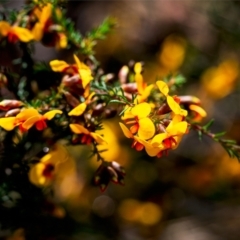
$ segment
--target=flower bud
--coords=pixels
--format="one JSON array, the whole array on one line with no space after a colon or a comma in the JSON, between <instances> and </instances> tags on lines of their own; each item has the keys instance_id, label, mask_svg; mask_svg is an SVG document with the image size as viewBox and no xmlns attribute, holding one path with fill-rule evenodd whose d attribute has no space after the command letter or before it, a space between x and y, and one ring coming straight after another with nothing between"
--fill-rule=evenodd
<instances>
[{"instance_id":1,"label":"flower bud","mask_svg":"<svg viewBox=\"0 0 240 240\"><path fill-rule=\"evenodd\" d=\"M13 108L16 108L21 106L24 104L20 101L16 100L9 100L7 99L0 102L0 110L7 111Z\"/></svg>"},{"instance_id":2,"label":"flower bud","mask_svg":"<svg viewBox=\"0 0 240 240\"><path fill-rule=\"evenodd\" d=\"M118 76L121 84L123 84L127 82L127 76L129 72L129 68L127 66L123 66L120 70Z\"/></svg>"},{"instance_id":3,"label":"flower bud","mask_svg":"<svg viewBox=\"0 0 240 240\"><path fill-rule=\"evenodd\" d=\"M21 109L19 108L15 108L17 109L12 109L8 111L7 112L5 115L5 117L16 116L19 112L20 114Z\"/></svg>"},{"instance_id":4,"label":"flower bud","mask_svg":"<svg viewBox=\"0 0 240 240\"><path fill-rule=\"evenodd\" d=\"M124 183L125 169L124 171L123 167L116 162L103 162L99 167L96 172L95 174L94 181L96 185L100 186L100 190L103 192L107 187L110 181L111 181L116 184L120 184L123 185Z\"/></svg>"},{"instance_id":5,"label":"flower bud","mask_svg":"<svg viewBox=\"0 0 240 240\"><path fill-rule=\"evenodd\" d=\"M66 86L71 87L69 86L73 86L78 83L80 79L79 80L79 75L75 74L77 75L74 75L70 77L69 75L65 75L62 80L62 83Z\"/></svg>"},{"instance_id":6,"label":"flower bud","mask_svg":"<svg viewBox=\"0 0 240 240\"><path fill-rule=\"evenodd\" d=\"M64 94L66 98L66 101L74 108L80 104L80 101L76 98L70 93L67 91L65 91Z\"/></svg>"},{"instance_id":7,"label":"flower bud","mask_svg":"<svg viewBox=\"0 0 240 240\"><path fill-rule=\"evenodd\" d=\"M179 100L180 98L180 103L182 104L186 104L188 105L193 104L200 105L201 102L200 99L196 98L198 97L192 96L178 96Z\"/></svg>"}]
</instances>

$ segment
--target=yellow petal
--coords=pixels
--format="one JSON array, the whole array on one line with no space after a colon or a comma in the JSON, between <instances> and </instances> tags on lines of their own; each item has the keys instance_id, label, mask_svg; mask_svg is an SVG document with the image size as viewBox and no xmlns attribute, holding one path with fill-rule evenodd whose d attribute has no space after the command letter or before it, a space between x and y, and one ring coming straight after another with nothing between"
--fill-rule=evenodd
<instances>
[{"instance_id":1,"label":"yellow petal","mask_svg":"<svg viewBox=\"0 0 240 240\"><path fill-rule=\"evenodd\" d=\"M63 49L67 47L68 40L67 39L66 35L64 34L59 34L58 37L59 35L58 48Z\"/></svg>"},{"instance_id":2,"label":"yellow petal","mask_svg":"<svg viewBox=\"0 0 240 240\"><path fill-rule=\"evenodd\" d=\"M48 112L43 115L46 119L50 120L57 114L62 114L62 111L60 110L52 110Z\"/></svg>"},{"instance_id":3,"label":"yellow petal","mask_svg":"<svg viewBox=\"0 0 240 240\"><path fill-rule=\"evenodd\" d=\"M20 40L20 41L24 42L28 42L34 39L34 37L30 30L26 29L27 28L17 27L13 27L13 30L16 35L17 35Z\"/></svg>"},{"instance_id":4,"label":"yellow petal","mask_svg":"<svg viewBox=\"0 0 240 240\"><path fill-rule=\"evenodd\" d=\"M183 121L184 122L180 122L170 127L169 126L166 128L167 132L174 136L175 135L182 135L186 133L187 127L188 126L187 122Z\"/></svg>"},{"instance_id":5,"label":"yellow petal","mask_svg":"<svg viewBox=\"0 0 240 240\"><path fill-rule=\"evenodd\" d=\"M49 2L47 5L42 8L42 10L39 21L40 21L41 24L45 25L47 21L51 16L52 12L52 6Z\"/></svg>"},{"instance_id":6,"label":"yellow petal","mask_svg":"<svg viewBox=\"0 0 240 240\"><path fill-rule=\"evenodd\" d=\"M49 184L51 182L48 182L46 178L43 176L42 175L43 170L44 172L45 165L46 164L44 164L40 162L41 163L38 163L31 167L30 171L29 172L29 178L30 182L31 182L36 185L39 186L45 186Z\"/></svg>"},{"instance_id":7,"label":"yellow petal","mask_svg":"<svg viewBox=\"0 0 240 240\"><path fill-rule=\"evenodd\" d=\"M9 32L11 28L10 24L8 22L4 21L0 21L0 32L2 36L7 36L7 35Z\"/></svg>"},{"instance_id":8,"label":"yellow petal","mask_svg":"<svg viewBox=\"0 0 240 240\"><path fill-rule=\"evenodd\" d=\"M143 139L149 139L153 137L155 133L155 128L154 124L150 118L143 118L139 120L139 125L138 136Z\"/></svg>"},{"instance_id":9,"label":"yellow petal","mask_svg":"<svg viewBox=\"0 0 240 240\"><path fill-rule=\"evenodd\" d=\"M69 64L64 61L54 60L50 62L51 69L56 72L62 72L65 68L69 67Z\"/></svg>"},{"instance_id":10,"label":"yellow petal","mask_svg":"<svg viewBox=\"0 0 240 240\"><path fill-rule=\"evenodd\" d=\"M79 69L81 68L81 63L78 57L74 54L73 56L76 64Z\"/></svg>"},{"instance_id":11,"label":"yellow petal","mask_svg":"<svg viewBox=\"0 0 240 240\"><path fill-rule=\"evenodd\" d=\"M155 135L151 141L152 146L155 147L161 146L164 139L165 139L169 136L168 135L167 133L161 133L156 135Z\"/></svg>"},{"instance_id":12,"label":"yellow petal","mask_svg":"<svg viewBox=\"0 0 240 240\"><path fill-rule=\"evenodd\" d=\"M169 88L167 84L163 81L157 81L156 84L163 95L167 96L169 92Z\"/></svg>"},{"instance_id":13,"label":"yellow petal","mask_svg":"<svg viewBox=\"0 0 240 240\"><path fill-rule=\"evenodd\" d=\"M180 114L181 110L181 108L177 102L172 98L174 97L168 96L167 97L167 102L171 110L176 114Z\"/></svg>"},{"instance_id":14,"label":"yellow petal","mask_svg":"<svg viewBox=\"0 0 240 240\"><path fill-rule=\"evenodd\" d=\"M78 116L82 115L85 110L87 106L87 105L86 103L82 103L80 104L69 112L68 115L71 116Z\"/></svg>"},{"instance_id":15,"label":"yellow petal","mask_svg":"<svg viewBox=\"0 0 240 240\"><path fill-rule=\"evenodd\" d=\"M34 26L32 30L32 34L34 38L36 41L40 41L42 39L43 35L44 27L41 23L37 22Z\"/></svg>"},{"instance_id":16,"label":"yellow petal","mask_svg":"<svg viewBox=\"0 0 240 240\"><path fill-rule=\"evenodd\" d=\"M33 116L27 119L22 125L23 128L28 130L29 129L38 121L40 120L42 116L40 115L35 115L37 116Z\"/></svg>"},{"instance_id":17,"label":"yellow petal","mask_svg":"<svg viewBox=\"0 0 240 240\"><path fill-rule=\"evenodd\" d=\"M81 125L77 124L71 124L69 125L72 131L77 134L83 134L81 133L86 134L90 134L90 133L86 128Z\"/></svg>"},{"instance_id":18,"label":"yellow petal","mask_svg":"<svg viewBox=\"0 0 240 240\"><path fill-rule=\"evenodd\" d=\"M7 117L5 118L0 118L0 126L4 129L8 131L10 131L14 129L15 125L14 122L15 124L15 117Z\"/></svg>"},{"instance_id":19,"label":"yellow petal","mask_svg":"<svg viewBox=\"0 0 240 240\"><path fill-rule=\"evenodd\" d=\"M33 116L40 115L36 109L32 108L28 109L25 109L19 113L16 117L17 120L20 121L24 121L29 118Z\"/></svg>"},{"instance_id":20,"label":"yellow petal","mask_svg":"<svg viewBox=\"0 0 240 240\"><path fill-rule=\"evenodd\" d=\"M207 114L205 110L199 106L192 104L189 106L189 109L199 114L202 118L207 116Z\"/></svg>"},{"instance_id":21,"label":"yellow petal","mask_svg":"<svg viewBox=\"0 0 240 240\"><path fill-rule=\"evenodd\" d=\"M137 97L139 98L143 101L144 100L146 100L149 96L154 86L152 83L151 85L147 86L143 91L143 93L142 91L140 96Z\"/></svg>"},{"instance_id":22,"label":"yellow petal","mask_svg":"<svg viewBox=\"0 0 240 240\"><path fill-rule=\"evenodd\" d=\"M137 62L134 66L134 71L136 74L140 74L142 70L142 64L139 62Z\"/></svg>"},{"instance_id":23,"label":"yellow petal","mask_svg":"<svg viewBox=\"0 0 240 240\"><path fill-rule=\"evenodd\" d=\"M124 134L127 138L133 138L133 135L130 131L124 124L120 123L119 124Z\"/></svg>"},{"instance_id":24,"label":"yellow petal","mask_svg":"<svg viewBox=\"0 0 240 240\"><path fill-rule=\"evenodd\" d=\"M145 102L141 103L135 106L130 110L133 115L138 117L139 119L147 117L150 113L151 112L151 108L150 104L149 104Z\"/></svg>"},{"instance_id":25,"label":"yellow petal","mask_svg":"<svg viewBox=\"0 0 240 240\"><path fill-rule=\"evenodd\" d=\"M150 146L152 147L145 147L145 149L148 155L152 157L156 156L161 150L162 150L164 149L160 147L156 147Z\"/></svg>"},{"instance_id":26,"label":"yellow petal","mask_svg":"<svg viewBox=\"0 0 240 240\"><path fill-rule=\"evenodd\" d=\"M98 144L106 144L107 143L105 139L100 135L96 133L91 132L90 134Z\"/></svg>"},{"instance_id":27,"label":"yellow petal","mask_svg":"<svg viewBox=\"0 0 240 240\"><path fill-rule=\"evenodd\" d=\"M85 65L88 69L84 68L86 69L79 69L80 79L81 77L83 88L85 89L86 87L90 82L93 78L91 75L91 72L89 68Z\"/></svg>"}]
</instances>

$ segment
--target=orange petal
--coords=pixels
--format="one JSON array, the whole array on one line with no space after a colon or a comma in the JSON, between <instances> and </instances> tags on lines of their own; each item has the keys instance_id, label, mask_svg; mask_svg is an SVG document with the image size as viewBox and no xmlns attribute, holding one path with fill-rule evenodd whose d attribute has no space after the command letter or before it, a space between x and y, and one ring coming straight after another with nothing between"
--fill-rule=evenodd
<instances>
[{"instance_id":1,"label":"orange petal","mask_svg":"<svg viewBox=\"0 0 240 240\"><path fill-rule=\"evenodd\" d=\"M44 25L40 24L42 23L37 22L34 26L32 30L32 34L34 38L36 41L40 41L42 39L44 31Z\"/></svg>"},{"instance_id":2,"label":"orange petal","mask_svg":"<svg viewBox=\"0 0 240 240\"><path fill-rule=\"evenodd\" d=\"M13 130L16 125L13 123L15 123L15 119L17 118L13 117L7 117L5 118L0 118L0 126L4 129L8 131L9 131Z\"/></svg>"},{"instance_id":3,"label":"orange petal","mask_svg":"<svg viewBox=\"0 0 240 240\"><path fill-rule=\"evenodd\" d=\"M56 72L62 72L65 68L69 67L69 64L64 61L54 60L50 62L51 69Z\"/></svg>"},{"instance_id":4,"label":"orange petal","mask_svg":"<svg viewBox=\"0 0 240 240\"><path fill-rule=\"evenodd\" d=\"M138 136L141 138L145 140L145 139L149 139L153 137L155 133L155 128L154 124L150 118L143 118L139 120L139 125Z\"/></svg>"},{"instance_id":5,"label":"orange petal","mask_svg":"<svg viewBox=\"0 0 240 240\"><path fill-rule=\"evenodd\" d=\"M43 117L41 115L37 115L32 117L31 117L26 120L22 125L23 128L28 130L29 129L38 121Z\"/></svg>"},{"instance_id":6,"label":"orange petal","mask_svg":"<svg viewBox=\"0 0 240 240\"><path fill-rule=\"evenodd\" d=\"M123 123L119 123L120 126L124 134L127 138L133 138L133 135L130 131Z\"/></svg>"},{"instance_id":7,"label":"orange petal","mask_svg":"<svg viewBox=\"0 0 240 240\"><path fill-rule=\"evenodd\" d=\"M167 96L169 92L169 88L167 84L163 81L157 81L156 84L163 95Z\"/></svg>"},{"instance_id":8,"label":"orange petal","mask_svg":"<svg viewBox=\"0 0 240 240\"><path fill-rule=\"evenodd\" d=\"M51 17L52 11L52 4L49 3L43 7L42 10L39 21L44 25L46 24L47 20Z\"/></svg>"},{"instance_id":9,"label":"orange petal","mask_svg":"<svg viewBox=\"0 0 240 240\"><path fill-rule=\"evenodd\" d=\"M52 110L50 111L49 111L43 115L44 117L45 118L49 120L50 120L57 114L62 114L62 111L60 110Z\"/></svg>"},{"instance_id":10,"label":"orange petal","mask_svg":"<svg viewBox=\"0 0 240 240\"><path fill-rule=\"evenodd\" d=\"M17 120L20 121L24 121L29 118L33 116L40 115L36 109L32 108L28 109L25 109L19 113L16 117Z\"/></svg>"},{"instance_id":11,"label":"orange petal","mask_svg":"<svg viewBox=\"0 0 240 240\"><path fill-rule=\"evenodd\" d=\"M77 134L82 134L82 133L86 134L90 134L89 130L82 126L83 125L77 124L71 124L69 125L72 131Z\"/></svg>"},{"instance_id":12,"label":"orange petal","mask_svg":"<svg viewBox=\"0 0 240 240\"><path fill-rule=\"evenodd\" d=\"M0 32L2 36L7 36L7 35L9 32L11 28L10 24L8 22L4 21L0 21Z\"/></svg>"},{"instance_id":13,"label":"orange petal","mask_svg":"<svg viewBox=\"0 0 240 240\"><path fill-rule=\"evenodd\" d=\"M202 118L207 116L207 114L205 110L199 106L192 104L190 106L189 104L189 109L199 114Z\"/></svg>"},{"instance_id":14,"label":"orange petal","mask_svg":"<svg viewBox=\"0 0 240 240\"><path fill-rule=\"evenodd\" d=\"M79 116L83 114L87 106L87 105L86 103L82 103L80 104L69 112L68 115L71 116Z\"/></svg>"}]
</instances>

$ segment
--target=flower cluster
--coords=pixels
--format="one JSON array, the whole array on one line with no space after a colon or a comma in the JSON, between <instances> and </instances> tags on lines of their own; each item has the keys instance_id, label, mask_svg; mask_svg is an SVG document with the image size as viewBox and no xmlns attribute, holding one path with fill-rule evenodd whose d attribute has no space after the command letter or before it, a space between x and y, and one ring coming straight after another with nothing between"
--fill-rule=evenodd
<instances>
[{"instance_id":1,"label":"flower cluster","mask_svg":"<svg viewBox=\"0 0 240 240\"><path fill-rule=\"evenodd\" d=\"M33 66L22 67L20 72L9 74L5 65L0 75L0 88L6 92L12 92L12 98L1 97L0 108L1 112L0 123L1 131L5 133L5 145L10 138L14 144L21 146L27 146L25 150L28 154L17 155L30 169L28 173L30 181L37 186L49 186L58 175L72 160L65 147L59 143L63 139L68 146L77 144L91 146L91 150L100 163L94 178L94 182L103 192L110 181L123 185L124 181L125 171L117 162L102 157L99 145L103 145L107 148L112 146L97 130L101 130L103 121L113 117L121 117L120 127L126 137L132 140L132 147L138 151L145 150L149 156L156 157L167 156L169 151L178 147L182 138L194 126L200 133L207 133L207 129L196 127L207 114L201 106L200 100L194 96L181 96L174 93L177 87L182 86L183 80L176 74L163 80L158 79L149 83L145 79L142 63L137 62L121 68L117 76L113 74L105 74L94 57L90 52L97 39L106 34L111 25L107 20L98 29L98 34L94 31L85 38L75 29L58 6L57 1L33 1L29 8L17 14L15 19L0 21L0 43L21 48L23 54L19 58L22 65L26 66L26 58L32 60ZM29 51L34 41L39 41L47 47L53 47L58 50L66 48L73 53L72 62L56 59L44 64L34 61ZM34 152L35 147L40 146L49 150L42 156L36 156L38 162L32 162L30 155ZM49 76L47 89L43 89L38 76L45 72ZM236 157L235 145L231 144L232 154ZM227 148L226 141L219 141ZM14 141L17 135L19 141Z\"/></svg>"}]
</instances>

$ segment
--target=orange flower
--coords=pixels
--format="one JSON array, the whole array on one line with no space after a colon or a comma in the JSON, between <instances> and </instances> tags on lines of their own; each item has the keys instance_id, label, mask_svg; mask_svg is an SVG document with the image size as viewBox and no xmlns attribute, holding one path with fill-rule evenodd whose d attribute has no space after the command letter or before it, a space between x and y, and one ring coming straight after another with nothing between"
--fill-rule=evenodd
<instances>
[{"instance_id":1,"label":"orange flower","mask_svg":"<svg viewBox=\"0 0 240 240\"><path fill-rule=\"evenodd\" d=\"M54 60L50 62L50 65L53 71L58 72L62 72L70 75L74 75L79 74L79 78L80 78L78 82L82 84L82 85L85 90L91 81L92 81L93 77L91 76L91 72L90 68L80 61L76 55L74 55L74 59L76 64L69 64L64 61Z\"/></svg>"},{"instance_id":2,"label":"orange flower","mask_svg":"<svg viewBox=\"0 0 240 240\"><path fill-rule=\"evenodd\" d=\"M0 21L0 33L3 37L7 37L9 42L14 43L15 43L19 40L23 42L28 42L34 39L34 38L32 34L28 29L17 26L11 26L8 22L4 21Z\"/></svg>"},{"instance_id":3,"label":"orange flower","mask_svg":"<svg viewBox=\"0 0 240 240\"><path fill-rule=\"evenodd\" d=\"M48 112L43 115L39 114L37 110L32 108L33 109L25 109L14 117L12 117L0 118L0 126L6 130L9 131L13 130L18 125L21 131L25 131L29 130L34 124L36 127L38 131L42 130L47 127L45 120L51 120L56 114L60 114L63 112L60 110L52 110Z\"/></svg>"},{"instance_id":4,"label":"orange flower","mask_svg":"<svg viewBox=\"0 0 240 240\"><path fill-rule=\"evenodd\" d=\"M82 136L78 139L76 140L81 140L79 141L83 144L90 144L94 141L99 144L103 144L106 143L102 136L94 132L90 132L88 129L83 126L79 124L71 124L69 125L73 133L77 134Z\"/></svg>"}]
</instances>

